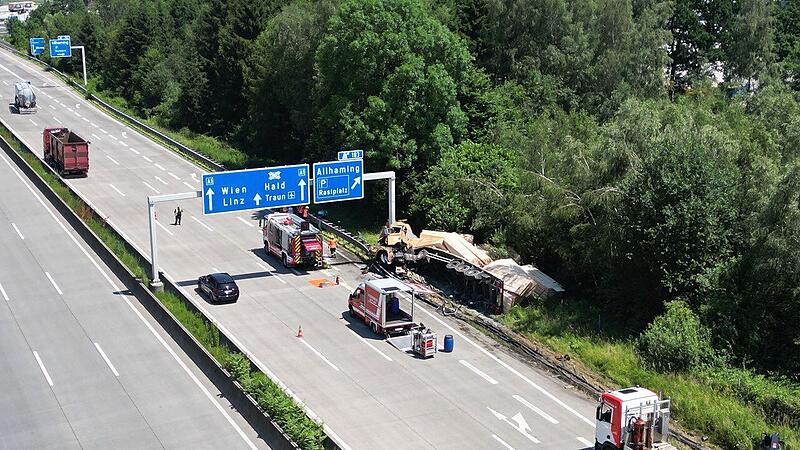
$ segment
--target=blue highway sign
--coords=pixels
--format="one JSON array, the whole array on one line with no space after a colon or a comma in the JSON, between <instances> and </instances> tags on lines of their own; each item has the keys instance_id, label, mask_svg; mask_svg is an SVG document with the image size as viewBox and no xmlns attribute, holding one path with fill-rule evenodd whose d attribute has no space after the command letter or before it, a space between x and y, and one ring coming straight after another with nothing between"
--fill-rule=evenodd
<instances>
[{"instance_id":1,"label":"blue highway sign","mask_svg":"<svg viewBox=\"0 0 800 450\"><path fill-rule=\"evenodd\" d=\"M363 167L363 159L351 159L353 160L336 161L317 163L313 164L314 192L314 203L324 203L364 198Z\"/></svg>"},{"instance_id":2,"label":"blue highway sign","mask_svg":"<svg viewBox=\"0 0 800 450\"><path fill-rule=\"evenodd\" d=\"M71 41L69 36L60 36L56 39L50 39L49 43L50 51L50 56L54 58L59 57L72 57L71 46Z\"/></svg>"},{"instance_id":3,"label":"blue highway sign","mask_svg":"<svg viewBox=\"0 0 800 450\"><path fill-rule=\"evenodd\" d=\"M45 38L30 38L30 53L33 57L44 53L45 45Z\"/></svg>"},{"instance_id":4,"label":"blue highway sign","mask_svg":"<svg viewBox=\"0 0 800 450\"><path fill-rule=\"evenodd\" d=\"M351 159L363 159L363 150L351 150L347 151L338 151L337 158L339 161Z\"/></svg>"},{"instance_id":5,"label":"blue highway sign","mask_svg":"<svg viewBox=\"0 0 800 450\"><path fill-rule=\"evenodd\" d=\"M310 204L309 167L307 163L296 165L203 174L202 179L203 204L204 214L214 214L266 208L283 207Z\"/></svg>"}]
</instances>

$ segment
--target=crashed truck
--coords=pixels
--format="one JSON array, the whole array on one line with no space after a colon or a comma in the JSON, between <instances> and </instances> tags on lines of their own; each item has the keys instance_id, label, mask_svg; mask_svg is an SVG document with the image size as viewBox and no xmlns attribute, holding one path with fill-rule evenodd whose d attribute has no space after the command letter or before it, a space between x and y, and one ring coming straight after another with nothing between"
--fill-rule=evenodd
<instances>
[{"instance_id":1,"label":"crashed truck","mask_svg":"<svg viewBox=\"0 0 800 450\"><path fill-rule=\"evenodd\" d=\"M404 221L397 221L384 228L377 245L370 248L376 262L389 270L396 271L414 267L420 272L435 272L445 275L463 301L485 303L492 312L506 311L522 298L534 295L540 296L557 295L564 291L558 283L533 266L519 266L511 259L494 261L486 252L473 244L471 236L439 231L423 230L419 236L415 235L410 225Z\"/></svg>"},{"instance_id":2,"label":"crashed truck","mask_svg":"<svg viewBox=\"0 0 800 450\"><path fill-rule=\"evenodd\" d=\"M17 112L21 114L26 113L36 113L36 96L29 82L23 82L19 81L15 83L15 93L14 106Z\"/></svg>"}]
</instances>

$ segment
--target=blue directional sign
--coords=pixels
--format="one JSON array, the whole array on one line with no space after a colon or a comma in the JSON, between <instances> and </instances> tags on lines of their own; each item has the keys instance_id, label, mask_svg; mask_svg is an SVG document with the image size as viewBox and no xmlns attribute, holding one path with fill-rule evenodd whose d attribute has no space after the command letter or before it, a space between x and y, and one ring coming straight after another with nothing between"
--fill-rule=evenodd
<instances>
[{"instance_id":1,"label":"blue directional sign","mask_svg":"<svg viewBox=\"0 0 800 450\"><path fill-rule=\"evenodd\" d=\"M215 214L265 208L270 208L303 205L310 203L309 164L296 165L203 174L202 183L204 214Z\"/></svg>"},{"instance_id":2,"label":"blue directional sign","mask_svg":"<svg viewBox=\"0 0 800 450\"><path fill-rule=\"evenodd\" d=\"M351 150L347 151L338 151L337 158L339 161L351 159L363 159L363 150Z\"/></svg>"},{"instance_id":3,"label":"blue directional sign","mask_svg":"<svg viewBox=\"0 0 800 450\"><path fill-rule=\"evenodd\" d=\"M71 41L69 36L60 36L56 39L49 39L50 55L52 58L61 57L72 57L71 46Z\"/></svg>"},{"instance_id":4,"label":"blue directional sign","mask_svg":"<svg viewBox=\"0 0 800 450\"><path fill-rule=\"evenodd\" d=\"M45 45L45 38L30 38L30 53L33 57L44 53Z\"/></svg>"},{"instance_id":5,"label":"blue directional sign","mask_svg":"<svg viewBox=\"0 0 800 450\"><path fill-rule=\"evenodd\" d=\"M364 198L363 169L363 159L355 159L351 160L316 163L313 165L314 191L314 203L324 203L348 200L360 199Z\"/></svg>"}]
</instances>

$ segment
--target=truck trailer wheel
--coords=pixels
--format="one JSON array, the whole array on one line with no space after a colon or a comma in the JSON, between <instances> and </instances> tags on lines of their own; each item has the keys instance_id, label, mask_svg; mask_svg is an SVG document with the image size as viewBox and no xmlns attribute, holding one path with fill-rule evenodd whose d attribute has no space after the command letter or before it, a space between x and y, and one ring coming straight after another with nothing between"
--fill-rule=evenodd
<instances>
[{"instance_id":1,"label":"truck trailer wheel","mask_svg":"<svg viewBox=\"0 0 800 450\"><path fill-rule=\"evenodd\" d=\"M376 323L374 322L372 322L371 325L371 330L374 332L372 333L378 334L378 327Z\"/></svg>"},{"instance_id":2,"label":"truck trailer wheel","mask_svg":"<svg viewBox=\"0 0 800 450\"><path fill-rule=\"evenodd\" d=\"M354 318L356 317L354 311L353 306L351 305L348 306L349 310L349 315Z\"/></svg>"},{"instance_id":3,"label":"truck trailer wheel","mask_svg":"<svg viewBox=\"0 0 800 450\"><path fill-rule=\"evenodd\" d=\"M288 262L288 260L286 254L282 254L281 261L284 267L289 267Z\"/></svg>"}]
</instances>

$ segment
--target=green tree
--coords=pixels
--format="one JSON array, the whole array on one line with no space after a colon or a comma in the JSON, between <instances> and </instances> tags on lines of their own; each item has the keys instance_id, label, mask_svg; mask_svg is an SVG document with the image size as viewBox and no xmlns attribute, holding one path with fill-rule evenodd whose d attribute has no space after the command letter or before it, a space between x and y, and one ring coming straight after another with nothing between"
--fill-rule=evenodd
<instances>
[{"instance_id":1,"label":"green tree","mask_svg":"<svg viewBox=\"0 0 800 450\"><path fill-rule=\"evenodd\" d=\"M742 0L740 9L731 26L731 43L728 58L729 66L727 70L731 75L739 77L751 83L761 75L773 58L773 37L774 31L773 27L772 6L773 2L769 0Z\"/></svg>"},{"instance_id":2,"label":"green tree","mask_svg":"<svg viewBox=\"0 0 800 450\"><path fill-rule=\"evenodd\" d=\"M701 324L699 319L686 303L681 301L673 301L666 304L666 311L661 315L656 317L640 335L637 340L637 352L646 363L655 369L667 372L681 372L713 364L715 359L711 344L711 335L709 330Z\"/></svg>"},{"instance_id":3,"label":"green tree","mask_svg":"<svg viewBox=\"0 0 800 450\"><path fill-rule=\"evenodd\" d=\"M317 95L320 112L316 133L322 153L327 154L341 147L364 148L371 167L395 169L407 184L404 192L411 192L416 175L437 161L441 150L460 141L465 132L467 118L458 100L458 86L469 70L470 56L464 41L430 16L420 0L347 0L330 20L328 30L316 53L317 81Z\"/></svg>"}]
</instances>

